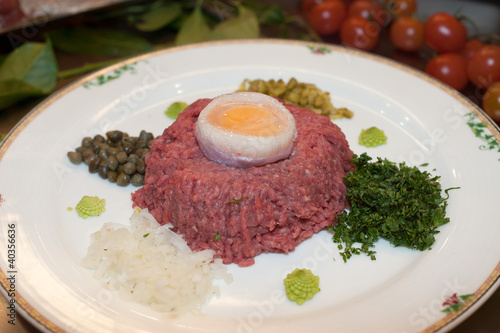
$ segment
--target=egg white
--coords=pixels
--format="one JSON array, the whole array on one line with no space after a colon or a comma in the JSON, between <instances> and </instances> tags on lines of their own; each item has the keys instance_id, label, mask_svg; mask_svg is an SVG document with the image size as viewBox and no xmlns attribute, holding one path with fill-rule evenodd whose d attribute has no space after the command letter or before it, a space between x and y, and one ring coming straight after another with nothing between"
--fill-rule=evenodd
<instances>
[{"instance_id":1,"label":"egg white","mask_svg":"<svg viewBox=\"0 0 500 333\"><path fill-rule=\"evenodd\" d=\"M219 96L213 99L201 112L197 121L195 132L199 145L206 156L213 161L231 166L244 168L252 166L260 166L278 161L288 157L292 150L293 143L297 135L295 120L293 116L286 107L274 98L261 93L251 92L237 92ZM274 135L264 136L240 134L235 131L222 128L208 121L207 117L215 107L227 104L257 106L266 108L279 118L282 130Z\"/></svg>"}]
</instances>

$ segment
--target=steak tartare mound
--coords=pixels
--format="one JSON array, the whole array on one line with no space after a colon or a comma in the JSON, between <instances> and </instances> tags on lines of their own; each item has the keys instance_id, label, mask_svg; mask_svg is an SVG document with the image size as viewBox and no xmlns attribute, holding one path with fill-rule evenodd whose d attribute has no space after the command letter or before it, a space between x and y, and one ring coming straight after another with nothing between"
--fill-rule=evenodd
<instances>
[{"instance_id":1,"label":"steak tartare mound","mask_svg":"<svg viewBox=\"0 0 500 333\"><path fill-rule=\"evenodd\" d=\"M171 126L165 129L163 135L155 139L147 156L144 186L132 194L133 205L148 209L161 225L171 223L177 233L183 234L188 245L194 251L212 249L216 258L221 258L225 264L235 263L243 267L253 265L255 256L264 253L287 253L294 250L298 244L320 230L335 223L335 217L347 207L345 200L346 187L342 180L353 167L350 162L353 154L343 133L329 118L296 106L284 104L295 118L297 134L290 156L286 159L262 166L243 169L216 163L205 157L196 139L195 128L198 116L211 99L200 99L185 109Z\"/></svg>"}]
</instances>

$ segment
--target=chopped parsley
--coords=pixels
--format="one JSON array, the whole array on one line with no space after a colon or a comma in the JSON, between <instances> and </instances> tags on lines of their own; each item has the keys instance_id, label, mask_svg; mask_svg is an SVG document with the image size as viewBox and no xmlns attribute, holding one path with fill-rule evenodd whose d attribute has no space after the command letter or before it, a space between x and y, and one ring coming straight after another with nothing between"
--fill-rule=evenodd
<instances>
[{"instance_id":1,"label":"chopped parsley","mask_svg":"<svg viewBox=\"0 0 500 333\"><path fill-rule=\"evenodd\" d=\"M219 240L221 236L220 233L216 233L214 236L214 241L215 241Z\"/></svg>"},{"instance_id":2,"label":"chopped parsley","mask_svg":"<svg viewBox=\"0 0 500 333\"><path fill-rule=\"evenodd\" d=\"M338 246L345 263L353 254L365 253L375 260L374 243L380 238L385 239L395 246L402 246L422 251L430 248L435 240L434 235L439 232L437 228L449 222L446 213L448 191L455 188L445 190L446 197L442 197L439 176L432 176L426 171L422 171L415 167L406 166L404 162L398 165L385 159L377 158L377 161L369 162L373 159L364 153L359 156L354 155L352 161L355 165L355 169L350 171L344 181L348 189L346 199L350 204L350 209L337 216L338 224L329 228L334 231L333 240Z\"/></svg>"},{"instance_id":3,"label":"chopped parsley","mask_svg":"<svg viewBox=\"0 0 500 333\"><path fill-rule=\"evenodd\" d=\"M238 204L243 200L248 199L248 197L241 197L243 198L236 199L232 199L227 202L229 203L233 203Z\"/></svg>"},{"instance_id":4,"label":"chopped parsley","mask_svg":"<svg viewBox=\"0 0 500 333\"><path fill-rule=\"evenodd\" d=\"M151 233L147 233L143 235L143 238L145 238L149 236L150 234Z\"/></svg>"}]
</instances>

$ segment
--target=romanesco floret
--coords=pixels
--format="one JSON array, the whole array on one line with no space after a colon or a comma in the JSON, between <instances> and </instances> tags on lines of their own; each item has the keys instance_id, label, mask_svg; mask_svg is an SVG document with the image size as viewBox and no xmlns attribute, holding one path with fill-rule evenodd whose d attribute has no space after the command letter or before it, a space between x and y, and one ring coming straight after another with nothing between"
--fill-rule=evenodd
<instances>
[{"instance_id":1,"label":"romanesco floret","mask_svg":"<svg viewBox=\"0 0 500 333\"><path fill-rule=\"evenodd\" d=\"M76 206L75 208L78 213L78 215L84 218L88 218L90 216L98 216L105 211L105 199L101 199L96 196L84 196Z\"/></svg>"},{"instance_id":2,"label":"romanesco floret","mask_svg":"<svg viewBox=\"0 0 500 333\"><path fill-rule=\"evenodd\" d=\"M373 147L381 145L386 144L387 137L386 137L384 132L381 130L375 127L371 127L369 128L361 131L361 133L359 136L359 144L363 146L369 147Z\"/></svg>"},{"instance_id":3,"label":"romanesco floret","mask_svg":"<svg viewBox=\"0 0 500 333\"><path fill-rule=\"evenodd\" d=\"M314 275L309 269L302 269L296 268L293 272L287 275L283 282L285 286L287 296L289 300L294 301L299 305L303 304L306 300L310 300L314 295L316 293L320 291L319 284L319 277Z\"/></svg>"}]
</instances>

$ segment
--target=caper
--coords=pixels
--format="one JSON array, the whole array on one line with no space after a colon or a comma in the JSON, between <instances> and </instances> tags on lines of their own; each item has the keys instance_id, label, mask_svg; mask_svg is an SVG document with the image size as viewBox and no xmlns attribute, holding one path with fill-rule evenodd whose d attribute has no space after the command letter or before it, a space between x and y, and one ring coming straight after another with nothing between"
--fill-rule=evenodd
<instances>
[{"instance_id":1,"label":"caper","mask_svg":"<svg viewBox=\"0 0 500 333\"><path fill-rule=\"evenodd\" d=\"M104 179L108 179L107 178L108 169L106 161L102 160L101 160L97 167L97 171L100 177Z\"/></svg>"},{"instance_id":2,"label":"caper","mask_svg":"<svg viewBox=\"0 0 500 333\"><path fill-rule=\"evenodd\" d=\"M85 151L89 149L83 146L81 146L77 148L76 147L75 152L77 152L81 154L83 154L84 150Z\"/></svg>"},{"instance_id":3,"label":"caper","mask_svg":"<svg viewBox=\"0 0 500 333\"><path fill-rule=\"evenodd\" d=\"M139 158L139 156L137 154L133 153L129 155L127 159L127 162L130 162L135 164Z\"/></svg>"},{"instance_id":4,"label":"caper","mask_svg":"<svg viewBox=\"0 0 500 333\"><path fill-rule=\"evenodd\" d=\"M147 146L147 140L140 140L135 144L134 149L136 151L140 149L148 147Z\"/></svg>"},{"instance_id":5,"label":"caper","mask_svg":"<svg viewBox=\"0 0 500 333\"><path fill-rule=\"evenodd\" d=\"M94 142L97 143L104 143L106 140L102 135L98 134L99 135L95 135L93 139Z\"/></svg>"},{"instance_id":6,"label":"caper","mask_svg":"<svg viewBox=\"0 0 500 333\"><path fill-rule=\"evenodd\" d=\"M123 142L122 145L125 153L127 154L131 154L134 150L134 145L132 143L128 142Z\"/></svg>"},{"instance_id":7,"label":"caper","mask_svg":"<svg viewBox=\"0 0 500 333\"><path fill-rule=\"evenodd\" d=\"M141 174L145 174L146 166L144 160L142 158L138 158L136 162L136 171Z\"/></svg>"},{"instance_id":8,"label":"caper","mask_svg":"<svg viewBox=\"0 0 500 333\"><path fill-rule=\"evenodd\" d=\"M106 133L107 136L111 142L115 143L120 142L123 137L123 133L120 131L116 131L116 130L114 131L110 131Z\"/></svg>"},{"instance_id":9,"label":"caper","mask_svg":"<svg viewBox=\"0 0 500 333\"><path fill-rule=\"evenodd\" d=\"M109 170L116 170L118 166L119 163L114 155L111 155L107 160L107 166Z\"/></svg>"},{"instance_id":10,"label":"caper","mask_svg":"<svg viewBox=\"0 0 500 333\"><path fill-rule=\"evenodd\" d=\"M117 177L116 181L117 185L122 186L126 186L130 184L130 176L124 173L120 173Z\"/></svg>"},{"instance_id":11,"label":"caper","mask_svg":"<svg viewBox=\"0 0 500 333\"><path fill-rule=\"evenodd\" d=\"M90 137L84 137L82 140L81 146L86 148L90 148L92 145L92 138Z\"/></svg>"},{"instance_id":12,"label":"caper","mask_svg":"<svg viewBox=\"0 0 500 333\"><path fill-rule=\"evenodd\" d=\"M129 137L124 137L121 141L122 145L130 144L135 145L138 140L138 139L139 138L135 137L127 136Z\"/></svg>"},{"instance_id":13,"label":"caper","mask_svg":"<svg viewBox=\"0 0 500 333\"><path fill-rule=\"evenodd\" d=\"M89 165L90 161L94 159L98 159L94 152L89 149L87 149L82 153L82 157L85 164Z\"/></svg>"},{"instance_id":14,"label":"caper","mask_svg":"<svg viewBox=\"0 0 500 333\"><path fill-rule=\"evenodd\" d=\"M94 155L94 158L91 159L88 164L88 169L90 173L94 173L98 171L97 170L98 166L101 161L98 157Z\"/></svg>"},{"instance_id":15,"label":"caper","mask_svg":"<svg viewBox=\"0 0 500 333\"><path fill-rule=\"evenodd\" d=\"M146 130L141 130L139 136L139 140L146 141L148 140L148 132L144 131Z\"/></svg>"},{"instance_id":16,"label":"caper","mask_svg":"<svg viewBox=\"0 0 500 333\"><path fill-rule=\"evenodd\" d=\"M103 143L100 143L100 148L106 150L110 147L110 142L107 141Z\"/></svg>"},{"instance_id":17,"label":"caper","mask_svg":"<svg viewBox=\"0 0 500 333\"><path fill-rule=\"evenodd\" d=\"M124 164L119 164L115 171L119 174L122 173L124 173Z\"/></svg>"},{"instance_id":18,"label":"caper","mask_svg":"<svg viewBox=\"0 0 500 333\"><path fill-rule=\"evenodd\" d=\"M131 181L132 185L137 186L137 187L140 186L144 185L144 175L137 173L136 173L132 176Z\"/></svg>"},{"instance_id":19,"label":"caper","mask_svg":"<svg viewBox=\"0 0 500 333\"><path fill-rule=\"evenodd\" d=\"M104 160L108 159L108 155L105 149L101 149L98 154L98 157L103 160Z\"/></svg>"},{"instance_id":20,"label":"caper","mask_svg":"<svg viewBox=\"0 0 500 333\"><path fill-rule=\"evenodd\" d=\"M110 182L115 183L117 180L117 176L118 176L117 172L113 171L108 171L107 177Z\"/></svg>"},{"instance_id":21,"label":"caper","mask_svg":"<svg viewBox=\"0 0 500 333\"><path fill-rule=\"evenodd\" d=\"M100 143L96 142L93 142L91 147L90 149L96 154L98 154L99 151L101 147L100 148Z\"/></svg>"},{"instance_id":22,"label":"caper","mask_svg":"<svg viewBox=\"0 0 500 333\"><path fill-rule=\"evenodd\" d=\"M130 175L134 174L136 171L136 166L135 164L131 162L128 162L124 164L123 169L124 173Z\"/></svg>"},{"instance_id":23,"label":"caper","mask_svg":"<svg viewBox=\"0 0 500 333\"><path fill-rule=\"evenodd\" d=\"M141 157L144 161L147 155L150 151L150 149L149 148L145 148L145 150L143 151L141 151L140 155L139 153L140 159Z\"/></svg>"},{"instance_id":24,"label":"caper","mask_svg":"<svg viewBox=\"0 0 500 333\"><path fill-rule=\"evenodd\" d=\"M79 164L83 161L81 153L74 151L76 152L68 152L67 155L70 161L74 164Z\"/></svg>"},{"instance_id":25,"label":"caper","mask_svg":"<svg viewBox=\"0 0 500 333\"><path fill-rule=\"evenodd\" d=\"M78 164L83 162L88 165L88 169L90 173L98 173L100 177L116 183L121 186L126 186L132 182L134 186L139 186L143 185L146 168L145 158L149 152L154 139L154 135L144 130L140 131L139 136L130 136L128 133L116 130L106 132L105 136L98 134L93 137L88 136L83 138L80 146L73 151L67 152L67 155L71 163Z\"/></svg>"},{"instance_id":26,"label":"caper","mask_svg":"<svg viewBox=\"0 0 500 333\"><path fill-rule=\"evenodd\" d=\"M107 150L107 152L108 156L112 156L117 154L120 150L118 148L114 147L109 147Z\"/></svg>"},{"instance_id":27,"label":"caper","mask_svg":"<svg viewBox=\"0 0 500 333\"><path fill-rule=\"evenodd\" d=\"M146 154L151 150L148 148L142 148L137 150L136 149L135 154L137 154L139 158L144 158L145 154Z\"/></svg>"},{"instance_id":28,"label":"caper","mask_svg":"<svg viewBox=\"0 0 500 333\"><path fill-rule=\"evenodd\" d=\"M124 151L122 152L118 152L120 153L116 154L116 158L119 164L123 164L126 163L128 157L126 152Z\"/></svg>"}]
</instances>

